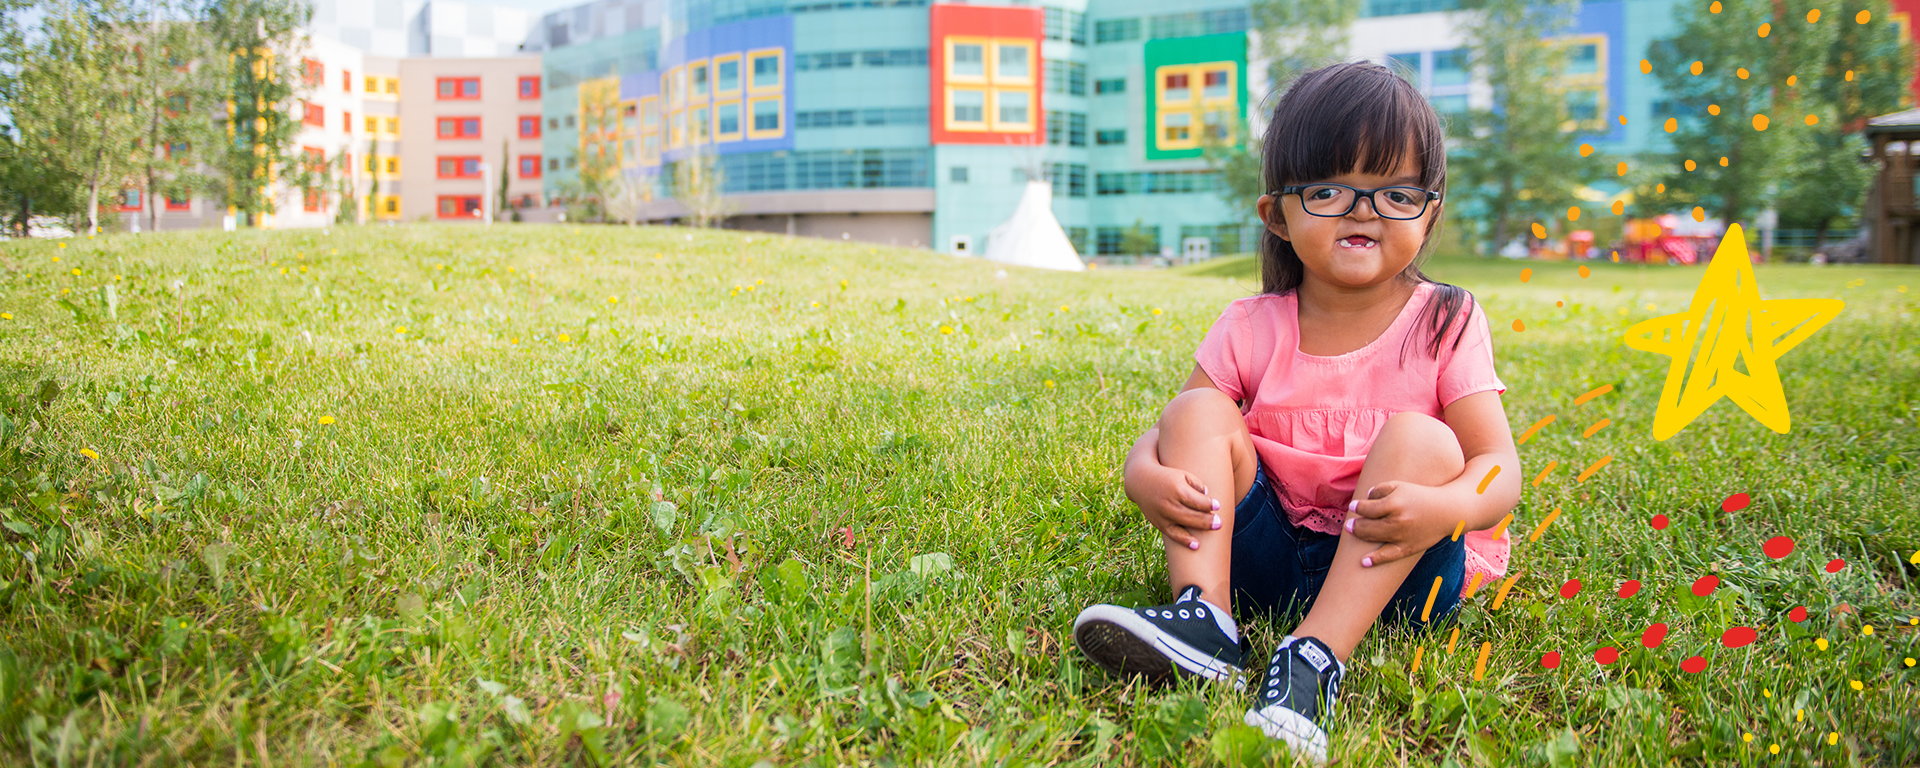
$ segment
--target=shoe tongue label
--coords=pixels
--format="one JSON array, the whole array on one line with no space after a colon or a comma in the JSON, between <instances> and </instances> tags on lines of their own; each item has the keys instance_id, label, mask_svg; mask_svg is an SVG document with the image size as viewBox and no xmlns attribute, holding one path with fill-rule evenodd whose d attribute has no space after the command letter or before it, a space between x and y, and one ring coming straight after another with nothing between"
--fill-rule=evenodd
<instances>
[{"instance_id":1,"label":"shoe tongue label","mask_svg":"<svg viewBox=\"0 0 1920 768\"><path fill-rule=\"evenodd\" d=\"M1181 592L1175 602L1187 602L1197 600L1202 591L1196 586L1190 586Z\"/></svg>"},{"instance_id":2,"label":"shoe tongue label","mask_svg":"<svg viewBox=\"0 0 1920 768\"><path fill-rule=\"evenodd\" d=\"M1332 668L1334 662L1317 644L1302 642L1293 644L1294 649L1306 660L1315 667L1317 671L1323 673Z\"/></svg>"}]
</instances>

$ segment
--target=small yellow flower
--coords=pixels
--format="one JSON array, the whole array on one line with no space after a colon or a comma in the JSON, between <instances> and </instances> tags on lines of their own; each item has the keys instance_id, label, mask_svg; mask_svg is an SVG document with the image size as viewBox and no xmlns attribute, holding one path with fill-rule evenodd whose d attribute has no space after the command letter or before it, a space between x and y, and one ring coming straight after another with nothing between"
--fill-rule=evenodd
<instances>
[{"instance_id":1,"label":"small yellow flower","mask_svg":"<svg viewBox=\"0 0 1920 768\"><path fill-rule=\"evenodd\" d=\"M1763 696L1767 698L1771 698L1772 696L1770 689L1766 688L1763 688Z\"/></svg>"},{"instance_id":2,"label":"small yellow flower","mask_svg":"<svg viewBox=\"0 0 1920 768\"><path fill-rule=\"evenodd\" d=\"M1625 307L1620 307L1617 311L1619 315L1624 316L1629 315L1629 309Z\"/></svg>"},{"instance_id":3,"label":"small yellow flower","mask_svg":"<svg viewBox=\"0 0 1920 768\"><path fill-rule=\"evenodd\" d=\"M1849 686L1856 691L1861 691L1864 687L1862 681L1858 680L1849 680Z\"/></svg>"},{"instance_id":4,"label":"small yellow flower","mask_svg":"<svg viewBox=\"0 0 1920 768\"><path fill-rule=\"evenodd\" d=\"M1655 311L1657 308L1655 304L1651 303L1647 303L1644 308L1649 311Z\"/></svg>"},{"instance_id":5,"label":"small yellow flower","mask_svg":"<svg viewBox=\"0 0 1920 768\"><path fill-rule=\"evenodd\" d=\"M1050 380L1045 380L1045 387L1050 390L1055 389L1056 385L1054 381L1049 379Z\"/></svg>"},{"instance_id":6,"label":"small yellow flower","mask_svg":"<svg viewBox=\"0 0 1920 768\"><path fill-rule=\"evenodd\" d=\"M811 308L816 308L820 307L820 306L819 302L815 301L811 302Z\"/></svg>"},{"instance_id":7,"label":"small yellow flower","mask_svg":"<svg viewBox=\"0 0 1920 768\"><path fill-rule=\"evenodd\" d=\"M518 337L511 337L508 343L517 345L518 341L519 341Z\"/></svg>"},{"instance_id":8,"label":"small yellow flower","mask_svg":"<svg viewBox=\"0 0 1920 768\"><path fill-rule=\"evenodd\" d=\"M1907 286L1903 285L1899 285L1896 289L1898 293L1907 293Z\"/></svg>"},{"instance_id":9,"label":"small yellow flower","mask_svg":"<svg viewBox=\"0 0 1920 768\"><path fill-rule=\"evenodd\" d=\"M1914 667L1918 663L1915 658L1909 657L1904 659L1905 665L1909 667Z\"/></svg>"},{"instance_id":10,"label":"small yellow flower","mask_svg":"<svg viewBox=\"0 0 1920 768\"><path fill-rule=\"evenodd\" d=\"M318 418L318 423L322 425L330 425L335 423L335 419L329 415L324 415Z\"/></svg>"},{"instance_id":11,"label":"small yellow flower","mask_svg":"<svg viewBox=\"0 0 1920 768\"><path fill-rule=\"evenodd\" d=\"M396 334L406 334L409 330L404 326L396 326L394 330Z\"/></svg>"},{"instance_id":12,"label":"small yellow flower","mask_svg":"<svg viewBox=\"0 0 1920 768\"><path fill-rule=\"evenodd\" d=\"M1780 749L1779 744L1775 743L1769 745L1769 753L1776 755L1780 753Z\"/></svg>"},{"instance_id":13,"label":"small yellow flower","mask_svg":"<svg viewBox=\"0 0 1920 768\"><path fill-rule=\"evenodd\" d=\"M285 275L288 271L286 267L282 267L278 269L278 274Z\"/></svg>"},{"instance_id":14,"label":"small yellow flower","mask_svg":"<svg viewBox=\"0 0 1920 768\"><path fill-rule=\"evenodd\" d=\"M115 275L113 279L117 282L122 281L123 277L123 276L119 275Z\"/></svg>"},{"instance_id":15,"label":"small yellow flower","mask_svg":"<svg viewBox=\"0 0 1920 768\"><path fill-rule=\"evenodd\" d=\"M1156 307L1151 310L1151 314L1155 316L1159 316L1163 315L1163 310Z\"/></svg>"},{"instance_id":16,"label":"small yellow flower","mask_svg":"<svg viewBox=\"0 0 1920 768\"><path fill-rule=\"evenodd\" d=\"M761 284L764 283L764 279L758 279L755 281L755 285Z\"/></svg>"},{"instance_id":17,"label":"small yellow flower","mask_svg":"<svg viewBox=\"0 0 1920 768\"><path fill-rule=\"evenodd\" d=\"M10 320L14 317L9 313L0 312L0 320Z\"/></svg>"},{"instance_id":18,"label":"small yellow flower","mask_svg":"<svg viewBox=\"0 0 1920 768\"><path fill-rule=\"evenodd\" d=\"M338 250L336 249L331 249L330 251L330 255L336 255L338 254Z\"/></svg>"},{"instance_id":19,"label":"small yellow flower","mask_svg":"<svg viewBox=\"0 0 1920 768\"><path fill-rule=\"evenodd\" d=\"M1070 311L1070 307L1066 305L1062 305L1058 311L1062 312L1066 312Z\"/></svg>"},{"instance_id":20,"label":"small yellow flower","mask_svg":"<svg viewBox=\"0 0 1920 768\"><path fill-rule=\"evenodd\" d=\"M557 340L564 343L570 341L570 334L563 333L558 335Z\"/></svg>"},{"instance_id":21,"label":"small yellow flower","mask_svg":"<svg viewBox=\"0 0 1920 768\"><path fill-rule=\"evenodd\" d=\"M964 302L965 301L970 303L974 301L974 297L973 296L969 296L964 298Z\"/></svg>"},{"instance_id":22,"label":"small yellow flower","mask_svg":"<svg viewBox=\"0 0 1920 768\"><path fill-rule=\"evenodd\" d=\"M619 299L617 296L609 296L607 299L607 303L611 305L618 303Z\"/></svg>"},{"instance_id":23,"label":"small yellow flower","mask_svg":"<svg viewBox=\"0 0 1920 768\"><path fill-rule=\"evenodd\" d=\"M1871 625L1866 625L1862 627L1861 634L1871 636L1874 632L1874 627Z\"/></svg>"},{"instance_id":24,"label":"small yellow flower","mask_svg":"<svg viewBox=\"0 0 1920 768\"><path fill-rule=\"evenodd\" d=\"M1816 640L1816 645L1819 650L1826 651L1829 646L1829 642L1824 638L1820 638Z\"/></svg>"},{"instance_id":25,"label":"small yellow flower","mask_svg":"<svg viewBox=\"0 0 1920 768\"><path fill-rule=\"evenodd\" d=\"M305 265L301 265L299 268L299 272L304 274L308 272L308 267Z\"/></svg>"},{"instance_id":26,"label":"small yellow flower","mask_svg":"<svg viewBox=\"0 0 1920 768\"><path fill-rule=\"evenodd\" d=\"M1743 742L1751 743L1755 737L1750 733L1744 733L1742 737Z\"/></svg>"},{"instance_id":27,"label":"small yellow flower","mask_svg":"<svg viewBox=\"0 0 1920 768\"><path fill-rule=\"evenodd\" d=\"M89 448L83 448L78 452L89 459L96 460L100 458L98 453Z\"/></svg>"},{"instance_id":28,"label":"small yellow flower","mask_svg":"<svg viewBox=\"0 0 1920 768\"><path fill-rule=\"evenodd\" d=\"M1827 743L1830 745L1836 745L1840 734L1836 732L1831 732L1827 738Z\"/></svg>"},{"instance_id":29,"label":"small yellow flower","mask_svg":"<svg viewBox=\"0 0 1920 768\"><path fill-rule=\"evenodd\" d=\"M510 266L505 270L509 273L513 273L516 271L514 267Z\"/></svg>"},{"instance_id":30,"label":"small yellow flower","mask_svg":"<svg viewBox=\"0 0 1920 768\"><path fill-rule=\"evenodd\" d=\"M846 290L848 287L848 282L846 279L842 279L839 285L842 290ZM1904 293L1904 286L1902 286L1902 290Z\"/></svg>"},{"instance_id":31,"label":"small yellow flower","mask_svg":"<svg viewBox=\"0 0 1920 768\"><path fill-rule=\"evenodd\" d=\"M74 268L70 270L72 275L77 276L82 275L82 270L78 268Z\"/></svg>"},{"instance_id":32,"label":"small yellow flower","mask_svg":"<svg viewBox=\"0 0 1920 768\"><path fill-rule=\"evenodd\" d=\"M948 325L942 325L939 329L941 334L949 334L949 335L953 333L953 328Z\"/></svg>"},{"instance_id":33,"label":"small yellow flower","mask_svg":"<svg viewBox=\"0 0 1920 768\"><path fill-rule=\"evenodd\" d=\"M66 288L61 288L61 294L66 295L70 293L70 289Z\"/></svg>"}]
</instances>

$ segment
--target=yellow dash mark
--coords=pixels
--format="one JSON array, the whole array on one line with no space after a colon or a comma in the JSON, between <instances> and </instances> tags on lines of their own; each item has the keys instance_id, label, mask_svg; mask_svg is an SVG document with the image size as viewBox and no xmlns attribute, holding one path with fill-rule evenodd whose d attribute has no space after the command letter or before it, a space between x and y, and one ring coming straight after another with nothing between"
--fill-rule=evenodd
<instances>
[{"instance_id":1,"label":"yellow dash mark","mask_svg":"<svg viewBox=\"0 0 1920 768\"><path fill-rule=\"evenodd\" d=\"M1490 610L1498 610L1503 604L1508 594L1515 582L1524 575L1524 570L1523 572L1510 577L1503 582L1501 587L1497 592L1494 602L1490 605Z\"/></svg>"},{"instance_id":2,"label":"yellow dash mark","mask_svg":"<svg viewBox=\"0 0 1920 768\"><path fill-rule=\"evenodd\" d=\"M1539 487L1544 480L1557 466L1558 462L1556 461L1550 461L1548 465L1536 476L1532 482L1533 487Z\"/></svg>"},{"instance_id":3,"label":"yellow dash mark","mask_svg":"<svg viewBox=\"0 0 1920 768\"><path fill-rule=\"evenodd\" d=\"M1424 646L1417 646L1409 675L1417 675L1421 667L1424 650Z\"/></svg>"},{"instance_id":4,"label":"yellow dash mark","mask_svg":"<svg viewBox=\"0 0 1920 768\"><path fill-rule=\"evenodd\" d=\"M1573 405L1585 405L1587 401L1613 391L1613 384L1603 384L1587 391L1587 393L1573 399Z\"/></svg>"},{"instance_id":5,"label":"yellow dash mark","mask_svg":"<svg viewBox=\"0 0 1920 768\"><path fill-rule=\"evenodd\" d=\"M1483 680L1491 648L1491 641L1482 643L1475 665L1473 677L1475 681Z\"/></svg>"},{"instance_id":6,"label":"yellow dash mark","mask_svg":"<svg viewBox=\"0 0 1920 768\"><path fill-rule=\"evenodd\" d=\"M1610 418L1603 418L1586 428L1582 433L1582 437L1585 438L1589 437L1610 424Z\"/></svg>"},{"instance_id":7,"label":"yellow dash mark","mask_svg":"<svg viewBox=\"0 0 1920 768\"><path fill-rule=\"evenodd\" d=\"M1501 472L1501 466L1496 464L1483 478L1476 490L1476 494L1484 494L1487 488L1495 477Z\"/></svg>"},{"instance_id":8,"label":"yellow dash mark","mask_svg":"<svg viewBox=\"0 0 1920 768\"><path fill-rule=\"evenodd\" d=\"M1447 653L1453 653L1453 644L1460 642L1460 627L1454 627L1452 634L1447 635Z\"/></svg>"},{"instance_id":9,"label":"yellow dash mark","mask_svg":"<svg viewBox=\"0 0 1920 768\"><path fill-rule=\"evenodd\" d=\"M1581 482L1587 479L1599 470L1611 462L1613 457L1607 454L1595 462L1577 476L1576 482Z\"/></svg>"},{"instance_id":10,"label":"yellow dash mark","mask_svg":"<svg viewBox=\"0 0 1920 768\"><path fill-rule=\"evenodd\" d=\"M1421 617L1421 621L1424 623L1429 621L1432 607L1439 590L1442 585L1443 577L1435 577L1427 599L1425 603Z\"/></svg>"},{"instance_id":11,"label":"yellow dash mark","mask_svg":"<svg viewBox=\"0 0 1920 768\"><path fill-rule=\"evenodd\" d=\"M1464 532L1465 521L1461 520L1457 524L1455 529L1451 537L1451 541L1458 541L1461 536Z\"/></svg>"},{"instance_id":12,"label":"yellow dash mark","mask_svg":"<svg viewBox=\"0 0 1920 768\"><path fill-rule=\"evenodd\" d=\"M1537 541L1545 531L1560 515L1562 510L1556 506L1529 535L1529 542Z\"/></svg>"},{"instance_id":13,"label":"yellow dash mark","mask_svg":"<svg viewBox=\"0 0 1920 768\"><path fill-rule=\"evenodd\" d=\"M1498 541L1504 534L1506 529L1514 519L1513 513L1509 512L1503 518L1490 532L1490 539Z\"/></svg>"},{"instance_id":14,"label":"yellow dash mark","mask_svg":"<svg viewBox=\"0 0 1920 768\"><path fill-rule=\"evenodd\" d=\"M1476 593L1478 588L1484 579L1485 573L1476 573L1471 581L1470 581L1466 595L1462 599L1466 599L1470 598Z\"/></svg>"}]
</instances>

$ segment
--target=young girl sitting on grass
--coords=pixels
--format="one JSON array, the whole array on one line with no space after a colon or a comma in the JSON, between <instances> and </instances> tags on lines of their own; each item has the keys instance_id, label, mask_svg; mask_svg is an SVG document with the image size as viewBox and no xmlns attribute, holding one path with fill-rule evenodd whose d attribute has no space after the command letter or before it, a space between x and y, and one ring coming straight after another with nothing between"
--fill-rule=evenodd
<instances>
[{"instance_id":1,"label":"young girl sitting on grass","mask_svg":"<svg viewBox=\"0 0 1920 768\"><path fill-rule=\"evenodd\" d=\"M1372 626L1381 619L1424 627L1452 612L1473 575L1493 579L1505 573L1509 542L1486 535L1518 502L1521 472L1503 408L1486 316L1467 290L1428 279L1415 264L1438 222L1446 183L1443 132L1436 112L1408 81L1373 63L1342 63L1302 74L1275 106L1264 139L1265 196L1260 197L1262 294L1231 302L1196 349L1196 365L1180 392L1132 447L1123 470L1126 493L1163 537L1175 602L1141 609L1096 604L1075 619L1075 638L1082 651L1110 672L1234 680L1242 665L1241 636L1230 606L1242 617L1303 607L1306 617L1278 644L1245 719L1299 754L1325 761L1327 723L1348 658Z\"/></svg>"}]
</instances>

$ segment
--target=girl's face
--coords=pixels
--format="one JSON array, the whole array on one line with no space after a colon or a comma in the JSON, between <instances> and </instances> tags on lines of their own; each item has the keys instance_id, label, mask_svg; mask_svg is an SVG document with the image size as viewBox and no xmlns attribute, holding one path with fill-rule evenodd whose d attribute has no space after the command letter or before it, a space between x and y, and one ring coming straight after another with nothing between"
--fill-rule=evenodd
<instances>
[{"instance_id":1,"label":"girl's face","mask_svg":"<svg viewBox=\"0 0 1920 768\"><path fill-rule=\"evenodd\" d=\"M1337 287L1355 289L1376 286L1402 273L1418 254L1424 242L1429 222L1440 213L1440 200L1431 201L1422 216L1409 220L1387 219L1377 215L1369 198L1359 199L1344 217L1313 216L1304 210L1299 193L1280 196L1263 196L1258 200L1259 213L1274 234L1290 243L1303 263L1307 279L1316 279ZM1318 181L1338 183L1364 190L1388 186L1419 186L1419 169L1409 151L1393 175L1349 173Z\"/></svg>"}]
</instances>

